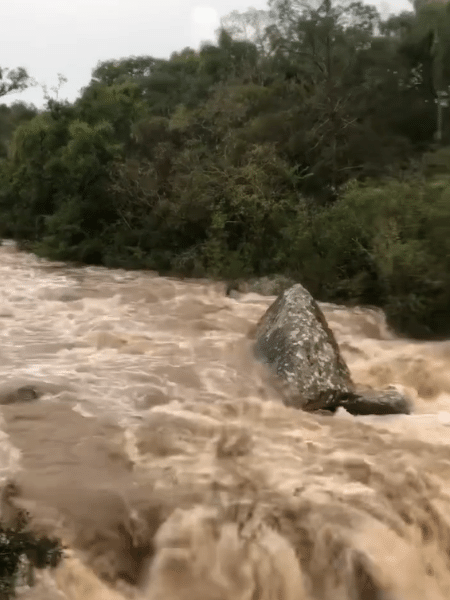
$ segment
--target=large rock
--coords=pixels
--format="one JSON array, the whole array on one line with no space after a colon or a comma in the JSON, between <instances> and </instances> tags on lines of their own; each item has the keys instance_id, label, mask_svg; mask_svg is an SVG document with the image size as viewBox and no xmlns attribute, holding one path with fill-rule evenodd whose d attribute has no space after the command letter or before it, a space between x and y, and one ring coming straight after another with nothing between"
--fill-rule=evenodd
<instances>
[{"instance_id":1,"label":"large rock","mask_svg":"<svg viewBox=\"0 0 450 600\"><path fill-rule=\"evenodd\" d=\"M410 403L394 389L380 392L372 390L357 392L351 378L349 370L341 355L336 341L319 306L306 289L297 284L281 294L259 321L254 332L255 343L254 348L255 357L268 365L276 377L285 405L309 411L336 411L340 405L353 414L397 414L410 412Z\"/></svg>"},{"instance_id":2,"label":"large rock","mask_svg":"<svg viewBox=\"0 0 450 600\"><path fill-rule=\"evenodd\" d=\"M310 403L320 403L322 408L329 403L334 403L354 390L349 370L341 355L334 337L319 306L306 289L297 284L281 294L269 308L258 324L255 332L256 340L254 347L255 357L269 365L284 383L285 403L300 408L305 408Z\"/></svg>"}]
</instances>

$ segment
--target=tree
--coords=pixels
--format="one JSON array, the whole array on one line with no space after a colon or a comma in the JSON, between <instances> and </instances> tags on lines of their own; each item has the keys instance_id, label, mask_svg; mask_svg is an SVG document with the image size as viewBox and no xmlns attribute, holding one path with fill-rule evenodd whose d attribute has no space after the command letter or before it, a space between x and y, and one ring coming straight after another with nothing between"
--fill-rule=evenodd
<instances>
[{"instance_id":1,"label":"tree","mask_svg":"<svg viewBox=\"0 0 450 600\"><path fill-rule=\"evenodd\" d=\"M225 30L234 40L248 42L254 44L260 56L263 56L271 51L268 43L267 32L268 27L273 24L274 19L273 14L269 11L250 8L246 11L241 13L235 10L221 19L221 29Z\"/></svg>"},{"instance_id":2,"label":"tree","mask_svg":"<svg viewBox=\"0 0 450 600\"><path fill-rule=\"evenodd\" d=\"M58 80L58 84L57 85L52 87L51 90L55 95L55 100L58 101L59 97L59 93L61 89L61 88L68 80L63 74L59 73L57 75ZM41 85L42 88L44 93L44 96L47 101L48 102L51 98L48 91L48 87L45 85Z\"/></svg>"},{"instance_id":3,"label":"tree","mask_svg":"<svg viewBox=\"0 0 450 600\"><path fill-rule=\"evenodd\" d=\"M439 312L448 300L447 259L435 250L434 237L444 244L440 223L447 221L444 193L435 201L434 184L424 183L438 170L443 177L449 170L445 153L433 153L437 91L448 83L448 13L425 9L382 20L375 8L353 0L271 0L270 11L235 12L224 18L215 42L173 53L168 60L142 56L105 61L94 68L91 81L72 105L49 97L45 109L32 118L14 121L14 131L6 126L12 113L0 110L0 137L10 135L0 166L0 234L33 241L33 249L44 256L124 267L138 267L188 274L234 277L275 271L300 277L319 299L367 301L385 307L392 318L403 314L435 331ZM399 188L386 182L395 179L406 184ZM386 203L384 195L395 197L395 203ZM426 261L434 277L427 280ZM438 288L439 303L431 297ZM443 142L450 132L443 127Z\"/></svg>"},{"instance_id":4,"label":"tree","mask_svg":"<svg viewBox=\"0 0 450 600\"><path fill-rule=\"evenodd\" d=\"M123 58L116 60L110 60L99 62L93 71L91 83L102 83L107 85L111 85L115 83L122 83L129 79L136 81L137 79L150 76L159 60L148 56L143 56L137 57L133 56L131 57Z\"/></svg>"},{"instance_id":5,"label":"tree","mask_svg":"<svg viewBox=\"0 0 450 600\"><path fill-rule=\"evenodd\" d=\"M403 50L413 66L416 76L416 85L422 85L437 106L435 139L439 144L444 138L450 138L450 127L443 124L449 120L450 114L448 110L450 86L450 4L431 3L427 4L418 3L416 8L417 12L413 25L410 29L410 33L403 46Z\"/></svg>"},{"instance_id":6,"label":"tree","mask_svg":"<svg viewBox=\"0 0 450 600\"><path fill-rule=\"evenodd\" d=\"M32 105L28 105L22 102L16 102L9 106L2 104L0 106L0 158L7 158L9 146L14 130L20 125L20 123L28 121L37 115L37 109Z\"/></svg>"},{"instance_id":7,"label":"tree","mask_svg":"<svg viewBox=\"0 0 450 600\"><path fill-rule=\"evenodd\" d=\"M21 67L15 69L1 68L0 66L0 97L4 96L11 93L24 91L28 86L37 84L30 77L25 69Z\"/></svg>"}]
</instances>

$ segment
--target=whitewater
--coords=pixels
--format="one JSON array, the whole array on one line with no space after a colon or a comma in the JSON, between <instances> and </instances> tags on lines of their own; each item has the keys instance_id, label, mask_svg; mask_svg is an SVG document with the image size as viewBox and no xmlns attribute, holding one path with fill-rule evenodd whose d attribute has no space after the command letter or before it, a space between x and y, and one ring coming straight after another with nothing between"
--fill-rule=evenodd
<instances>
[{"instance_id":1,"label":"whitewater","mask_svg":"<svg viewBox=\"0 0 450 600\"><path fill-rule=\"evenodd\" d=\"M3 503L2 514L20 507L29 511L35 529L61 538L68 549L64 562L53 572L37 573L35 587L22 587L18 596L28 600L411 600L447 600L450 595L450 341L420 342L398 337L388 329L383 312L370 308L350 308L320 304L356 383L380 388L393 385L413 400L413 415L354 417L342 410L333 416L306 413L283 406L270 377L252 357L252 328L275 299L252 293L227 298L224 283L163 277L151 272L74 266L42 260L6 241L0 248L0 480L16 482L17 490L13 504ZM13 392L25 384L36 387L41 396L32 402L12 403Z\"/></svg>"}]
</instances>

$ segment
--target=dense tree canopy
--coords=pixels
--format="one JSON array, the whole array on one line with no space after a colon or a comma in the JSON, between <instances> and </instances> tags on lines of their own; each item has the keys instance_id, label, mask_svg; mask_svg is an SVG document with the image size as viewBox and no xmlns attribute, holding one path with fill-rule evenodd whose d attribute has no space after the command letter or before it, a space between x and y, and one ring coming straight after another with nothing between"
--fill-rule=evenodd
<instances>
[{"instance_id":1,"label":"dense tree canopy","mask_svg":"<svg viewBox=\"0 0 450 600\"><path fill-rule=\"evenodd\" d=\"M383 306L396 326L418 335L443 334L450 330L450 315L445 313L450 297L449 252L444 232L450 213L447 182L450 174L450 112L445 98L450 86L450 4L418 5L416 10L382 19L376 9L357 0L271 0L267 11L234 12L224 19L215 44L174 52L168 60L143 55L98 63L88 84L74 104L48 98L45 111L34 111L22 104L0 109L0 236L13 237L44 256L114 266L149 268L183 274L232 277L280 272L299 278L318 298L335 301L364 302ZM8 72L12 85L21 85L20 73Z\"/></svg>"}]
</instances>

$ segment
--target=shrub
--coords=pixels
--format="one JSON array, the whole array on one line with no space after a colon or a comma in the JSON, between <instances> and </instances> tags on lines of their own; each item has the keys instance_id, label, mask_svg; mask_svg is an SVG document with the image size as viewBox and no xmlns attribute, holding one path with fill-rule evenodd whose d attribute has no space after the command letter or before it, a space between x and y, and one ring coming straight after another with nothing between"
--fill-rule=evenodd
<instances>
[{"instance_id":1,"label":"shrub","mask_svg":"<svg viewBox=\"0 0 450 600\"><path fill-rule=\"evenodd\" d=\"M42 569L48 567L56 567L62 559L63 551L59 541L45 536L37 536L27 528L28 514L23 514L13 526L0 525L0 600L8 600L14 597L16 588L24 578L27 583L32 583L33 579L32 575L34 568Z\"/></svg>"}]
</instances>

